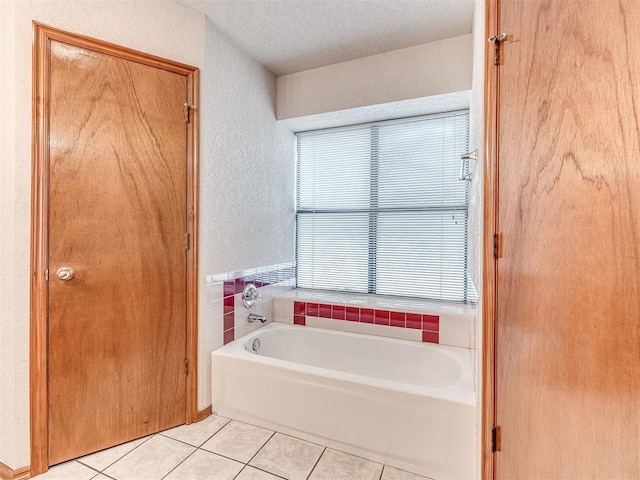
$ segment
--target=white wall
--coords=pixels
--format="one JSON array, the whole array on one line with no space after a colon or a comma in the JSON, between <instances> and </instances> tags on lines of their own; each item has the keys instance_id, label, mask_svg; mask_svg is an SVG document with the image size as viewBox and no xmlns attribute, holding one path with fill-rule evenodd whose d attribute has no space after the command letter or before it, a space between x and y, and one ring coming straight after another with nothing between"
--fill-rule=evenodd
<instances>
[{"instance_id":1,"label":"white wall","mask_svg":"<svg viewBox=\"0 0 640 480\"><path fill-rule=\"evenodd\" d=\"M293 250L293 177L288 170L284 176L286 160L293 153L292 135L277 130L274 112L275 78L212 26L202 15L166 0L50 0L6 2L0 2L0 44L2 80L0 94L0 116L2 120L0 156L0 386L0 460L14 469L29 465L29 243L31 144L31 71L32 19L72 32L88 35L201 68L201 193L200 282L210 270L242 268L245 264L264 265L291 258ZM242 247L243 254L235 254Z\"/></svg>"},{"instance_id":2,"label":"white wall","mask_svg":"<svg viewBox=\"0 0 640 480\"><path fill-rule=\"evenodd\" d=\"M441 41L425 44L279 77L277 81L277 116L279 120L367 106L470 90L472 75L472 38L470 34Z\"/></svg>"},{"instance_id":3,"label":"white wall","mask_svg":"<svg viewBox=\"0 0 640 480\"><path fill-rule=\"evenodd\" d=\"M211 404L210 353L222 344L211 333L222 320L211 311L210 285L205 282L206 276L288 262L294 260L295 222L295 137L292 132L275 124L275 77L264 67L247 54L225 34L207 20L205 34L205 70L207 74L201 86L202 104L200 191L199 311L200 315L198 408L202 409Z\"/></svg>"},{"instance_id":4,"label":"white wall","mask_svg":"<svg viewBox=\"0 0 640 480\"><path fill-rule=\"evenodd\" d=\"M201 195L201 237L200 266L202 275L213 274L293 261L295 217L294 197L295 181L295 136L287 129L277 126L275 116L276 81L273 74L247 54L228 37L207 20L205 51L207 77L201 87L203 99L203 125L201 129L203 151L200 175Z\"/></svg>"}]
</instances>

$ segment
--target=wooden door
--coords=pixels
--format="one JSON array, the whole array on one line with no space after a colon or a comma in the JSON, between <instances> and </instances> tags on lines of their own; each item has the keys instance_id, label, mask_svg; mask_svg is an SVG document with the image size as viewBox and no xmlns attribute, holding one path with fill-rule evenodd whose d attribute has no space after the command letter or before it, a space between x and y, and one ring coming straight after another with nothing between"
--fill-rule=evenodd
<instances>
[{"instance_id":1,"label":"wooden door","mask_svg":"<svg viewBox=\"0 0 640 480\"><path fill-rule=\"evenodd\" d=\"M496 456L496 477L500 480L535 479L640 479L640 1L500 0L498 31L510 34L501 47L498 100L498 232L502 232L502 256L497 261L496 420L501 427L501 450Z\"/></svg>"},{"instance_id":2,"label":"wooden door","mask_svg":"<svg viewBox=\"0 0 640 480\"><path fill-rule=\"evenodd\" d=\"M187 188L186 174L187 140L184 105L187 100L187 77L170 71L58 41L50 41L48 52L49 100L49 308L48 357L49 379L49 465L185 423L186 272ZM67 265L76 271L71 280L61 280L56 272Z\"/></svg>"}]
</instances>

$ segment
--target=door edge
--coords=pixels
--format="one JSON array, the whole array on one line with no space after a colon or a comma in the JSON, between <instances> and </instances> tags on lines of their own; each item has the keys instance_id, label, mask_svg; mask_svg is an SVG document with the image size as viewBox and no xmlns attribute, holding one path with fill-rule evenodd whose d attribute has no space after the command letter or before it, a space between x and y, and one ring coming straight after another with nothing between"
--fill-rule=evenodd
<instances>
[{"instance_id":1,"label":"door edge","mask_svg":"<svg viewBox=\"0 0 640 480\"><path fill-rule=\"evenodd\" d=\"M494 63L494 49L485 48L485 67L484 100L485 104L484 133L484 218L483 241L483 292L482 305L483 309L482 322L483 335L482 344L482 399L481 424L481 479L486 480L494 480L496 472L496 457L492 447L492 434L496 419L495 377L496 371L497 285L497 260L494 256L494 236L498 227L498 115L499 111L498 86L499 79L498 68ZM486 0L485 9L485 38L498 34L499 18L499 0Z\"/></svg>"}]
</instances>

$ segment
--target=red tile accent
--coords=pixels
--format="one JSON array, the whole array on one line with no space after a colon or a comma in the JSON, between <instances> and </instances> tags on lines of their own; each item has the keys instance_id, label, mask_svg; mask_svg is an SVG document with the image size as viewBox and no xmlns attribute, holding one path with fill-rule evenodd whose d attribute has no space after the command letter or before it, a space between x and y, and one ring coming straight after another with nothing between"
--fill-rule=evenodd
<instances>
[{"instance_id":1,"label":"red tile accent","mask_svg":"<svg viewBox=\"0 0 640 480\"><path fill-rule=\"evenodd\" d=\"M244 280L239 278L240 279L235 279L234 286L235 284L235 293L242 293L244 289L245 285L245 284Z\"/></svg>"},{"instance_id":2,"label":"red tile accent","mask_svg":"<svg viewBox=\"0 0 640 480\"><path fill-rule=\"evenodd\" d=\"M234 328L234 315L233 311L229 313L225 313L223 323L223 331L226 331Z\"/></svg>"},{"instance_id":3,"label":"red tile accent","mask_svg":"<svg viewBox=\"0 0 640 480\"><path fill-rule=\"evenodd\" d=\"M319 307L319 317L326 318L332 318L332 309L331 305L324 304L320 304Z\"/></svg>"},{"instance_id":4,"label":"red tile accent","mask_svg":"<svg viewBox=\"0 0 640 480\"><path fill-rule=\"evenodd\" d=\"M230 297L225 297L223 301L223 304L226 308L227 306L231 307L234 307L235 299L235 297L233 296L228 296Z\"/></svg>"},{"instance_id":5,"label":"red tile accent","mask_svg":"<svg viewBox=\"0 0 640 480\"><path fill-rule=\"evenodd\" d=\"M306 310L304 302L300 302L296 301L294 303L294 309L293 311L294 315L305 315L305 310Z\"/></svg>"},{"instance_id":6,"label":"red tile accent","mask_svg":"<svg viewBox=\"0 0 640 480\"><path fill-rule=\"evenodd\" d=\"M346 307L338 305L333 305L332 310L332 317L333 319L344 320L346 319Z\"/></svg>"},{"instance_id":7,"label":"red tile accent","mask_svg":"<svg viewBox=\"0 0 640 480\"><path fill-rule=\"evenodd\" d=\"M423 329L422 328L422 317L423 316L418 313L407 313L407 328L416 328L419 330Z\"/></svg>"},{"instance_id":8,"label":"red tile accent","mask_svg":"<svg viewBox=\"0 0 640 480\"><path fill-rule=\"evenodd\" d=\"M306 317L302 315L294 315L294 324L297 325L306 325Z\"/></svg>"},{"instance_id":9,"label":"red tile accent","mask_svg":"<svg viewBox=\"0 0 640 480\"><path fill-rule=\"evenodd\" d=\"M318 317L319 315L319 305L314 303L307 303L306 306L307 311L307 315L310 316Z\"/></svg>"},{"instance_id":10,"label":"red tile accent","mask_svg":"<svg viewBox=\"0 0 640 480\"><path fill-rule=\"evenodd\" d=\"M367 323L374 323L374 310L372 309L360 309L360 322Z\"/></svg>"},{"instance_id":11,"label":"red tile accent","mask_svg":"<svg viewBox=\"0 0 640 480\"><path fill-rule=\"evenodd\" d=\"M406 328L418 329L422 329L422 317L420 314L408 313L406 315Z\"/></svg>"},{"instance_id":12,"label":"red tile accent","mask_svg":"<svg viewBox=\"0 0 640 480\"><path fill-rule=\"evenodd\" d=\"M439 332L435 332L425 331L423 329L422 334L422 341L424 342L435 343L439 343Z\"/></svg>"},{"instance_id":13,"label":"red tile accent","mask_svg":"<svg viewBox=\"0 0 640 480\"><path fill-rule=\"evenodd\" d=\"M422 322L423 324L422 329L434 332L439 332L439 316L429 315L422 315Z\"/></svg>"},{"instance_id":14,"label":"red tile accent","mask_svg":"<svg viewBox=\"0 0 640 480\"><path fill-rule=\"evenodd\" d=\"M385 310L375 310L375 324L382 325L390 325L390 312Z\"/></svg>"},{"instance_id":15,"label":"red tile accent","mask_svg":"<svg viewBox=\"0 0 640 480\"><path fill-rule=\"evenodd\" d=\"M230 329L230 330L225 331L223 335L223 342L225 345L233 341L234 339L234 329Z\"/></svg>"},{"instance_id":16,"label":"red tile accent","mask_svg":"<svg viewBox=\"0 0 640 480\"><path fill-rule=\"evenodd\" d=\"M406 314L403 312L393 312L393 310L390 314L390 325L392 326L405 328L406 318Z\"/></svg>"},{"instance_id":17,"label":"red tile accent","mask_svg":"<svg viewBox=\"0 0 640 480\"><path fill-rule=\"evenodd\" d=\"M231 282L224 282L223 287L223 293L224 297L233 296L235 293L235 284L232 280Z\"/></svg>"},{"instance_id":18,"label":"red tile accent","mask_svg":"<svg viewBox=\"0 0 640 480\"><path fill-rule=\"evenodd\" d=\"M360 319L360 309L356 307L346 307L346 320L358 322Z\"/></svg>"}]
</instances>

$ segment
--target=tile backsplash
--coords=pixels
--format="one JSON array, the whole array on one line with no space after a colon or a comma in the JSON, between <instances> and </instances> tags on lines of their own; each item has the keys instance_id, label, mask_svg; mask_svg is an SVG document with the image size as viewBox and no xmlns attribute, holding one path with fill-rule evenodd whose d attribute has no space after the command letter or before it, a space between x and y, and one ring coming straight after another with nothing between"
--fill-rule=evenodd
<instances>
[{"instance_id":1,"label":"tile backsplash","mask_svg":"<svg viewBox=\"0 0 640 480\"><path fill-rule=\"evenodd\" d=\"M464 304L450 304L413 299L319 291L313 290L297 289L286 293L275 299L275 319L279 322L404 339L423 342L436 343L467 348L473 348L475 306Z\"/></svg>"},{"instance_id":2,"label":"tile backsplash","mask_svg":"<svg viewBox=\"0 0 640 480\"><path fill-rule=\"evenodd\" d=\"M224 345L261 327L261 323L249 323L247 317L250 312L266 315L268 324L272 321L359 333L469 348L474 346L474 326L476 307L470 304L450 304L417 299L302 289L295 289L296 279L296 266L294 261L251 269L206 276L204 317L200 324L204 331L199 334L199 377L204 386L200 392L199 405L211 405L211 353ZM243 306L242 293L246 285L252 283L257 287L260 297L257 303L249 309Z\"/></svg>"},{"instance_id":3,"label":"tile backsplash","mask_svg":"<svg viewBox=\"0 0 640 480\"><path fill-rule=\"evenodd\" d=\"M211 405L211 352L263 325L259 323L248 323L247 316L250 311L266 315L268 323L274 320L274 298L285 293L295 287L295 278L296 272L295 261L244 270L210 275L205 276L205 286L204 291L205 299L204 318L199 322L204 331L199 334L199 381L204 384L199 401L199 405ZM256 286L260 295L258 302L248 310L242 303L242 293L246 285L252 283Z\"/></svg>"}]
</instances>

